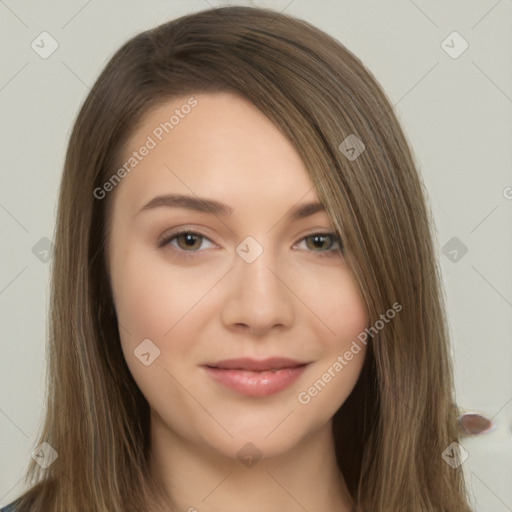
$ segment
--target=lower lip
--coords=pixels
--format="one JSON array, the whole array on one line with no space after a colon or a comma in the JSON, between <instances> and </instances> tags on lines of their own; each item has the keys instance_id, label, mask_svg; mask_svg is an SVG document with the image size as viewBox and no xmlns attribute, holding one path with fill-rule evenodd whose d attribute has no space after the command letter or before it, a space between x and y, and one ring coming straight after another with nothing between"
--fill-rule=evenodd
<instances>
[{"instance_id":1,"label":"lower lip","mask_svg":"<svg viewBox=\"0 0 512 512\"><path fill-rule=\"evenodd\" d=\"M297 367L280 369L274 372L266 371L261 372L235 369L223 369L208 367L204 367L208 375L217 381L230 388L238 392L247 396L258 397L268 396L279 392L285 389L295 382L302 373L307 365Z\"/></svg>"}]
</instances>

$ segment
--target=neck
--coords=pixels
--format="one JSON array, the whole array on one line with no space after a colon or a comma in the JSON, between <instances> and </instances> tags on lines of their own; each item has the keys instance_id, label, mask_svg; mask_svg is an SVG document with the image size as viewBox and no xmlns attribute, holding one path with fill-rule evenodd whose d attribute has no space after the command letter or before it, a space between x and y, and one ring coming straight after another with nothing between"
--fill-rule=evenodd
<instances>
[{"instance_id":1,"label":"neck","mask_svg":"<svg viewBox=\"0 0 512 512\"><path fill-rule=\"evenodd\" d=\"M169 498L169 510L196 512L275 512L285 510L289 512L328 511L351 512L351 501L343 477L336 463L331 421L285 453L269 458L253 459L249 456L243 461L218 452L206 444L193 443L170 430L157 415L151 415L151 448L150 467L153 474L162 484Z\"/></svg>"}]
</instances>

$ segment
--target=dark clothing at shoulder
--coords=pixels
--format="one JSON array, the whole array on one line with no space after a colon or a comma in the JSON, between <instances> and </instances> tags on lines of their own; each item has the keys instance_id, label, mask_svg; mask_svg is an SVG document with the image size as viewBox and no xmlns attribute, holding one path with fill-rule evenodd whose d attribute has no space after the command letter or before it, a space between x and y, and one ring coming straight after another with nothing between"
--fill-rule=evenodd
<instances>
[{"instance_id":1,"label":"dark clothing at shoulder","mask_svg":"<svg viewBox=\"0 0 512 512\"><path fill-rule=\"evenodd\" d=\"M13 502L0 509L0 512L15 512L14 506L16 503L17 502Z\"/></svg>"}]
</instances>

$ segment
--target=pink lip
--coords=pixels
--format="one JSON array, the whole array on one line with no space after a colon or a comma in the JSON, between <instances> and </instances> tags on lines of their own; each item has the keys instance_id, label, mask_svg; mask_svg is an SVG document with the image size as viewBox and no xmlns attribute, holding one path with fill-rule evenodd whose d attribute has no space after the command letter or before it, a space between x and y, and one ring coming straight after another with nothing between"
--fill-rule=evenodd
<instances>
[{"instance_id":1,"label":"pink lip","mask_svg":"<svg viewBox=\"0 0 512 512\"><path fill-rule=\"evenodd\" d=\"M209 376L226 386L238 392L248 396L261 397L274 394L288 387L301 375L308 363L298 361L286 358L271 358L263 360L257 360L246 358L226 360L204 365L203 366Z\"/></svg>"}]
</instances>

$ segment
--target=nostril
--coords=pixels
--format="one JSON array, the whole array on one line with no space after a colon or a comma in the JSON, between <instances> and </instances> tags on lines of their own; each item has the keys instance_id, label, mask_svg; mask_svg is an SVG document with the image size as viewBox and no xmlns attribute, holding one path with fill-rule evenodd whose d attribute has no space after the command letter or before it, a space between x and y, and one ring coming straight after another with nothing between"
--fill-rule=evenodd
<instances>
[{"instance_id":1,"label":"nostril","mask_svg":"<svg viewBox=\"0 0 512 512\"><path fill-rule=\"evenodd\" d=\"M476 413L465 413L460 415L458 419L459 425L463 432L470 435L478 435L489 432L494 429L494 425L491 420L480 414Z\"/></svg>"}]
</instances>

